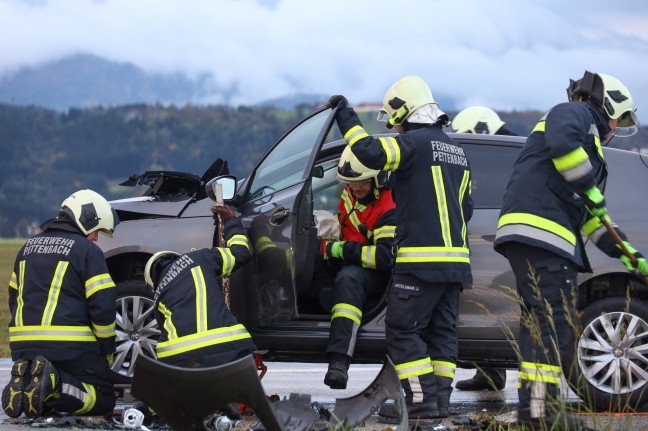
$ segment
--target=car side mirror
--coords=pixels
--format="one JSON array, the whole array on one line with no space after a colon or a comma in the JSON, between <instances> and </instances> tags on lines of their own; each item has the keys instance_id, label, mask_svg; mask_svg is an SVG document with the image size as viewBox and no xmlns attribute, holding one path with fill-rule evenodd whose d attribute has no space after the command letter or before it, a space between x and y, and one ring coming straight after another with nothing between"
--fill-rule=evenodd
<instances>
[{"instance_id":1,"label":"car side mirror","mask_svg":"<svg viewBox=\"0 0 648 431\"><path fill-rule=\"evenodd\" d=\"M237 181L236 177L229 175L215 177L205 185L205 191L210 199L216 202L221 202L225 200L230 200L234 198L236 190L236 185Z\"/></svg>"},{"instance_id":2,"label":"car side mirror","mask_svg":"<svg viewBox=\"0 0 648 431\"><path fill-rule=\"evenodd\" d=\"M323 178L324 176L324 170L322 166L320 165L313 167L311 173L311 177L318 178Z\"/></svg>"}]
</instances>

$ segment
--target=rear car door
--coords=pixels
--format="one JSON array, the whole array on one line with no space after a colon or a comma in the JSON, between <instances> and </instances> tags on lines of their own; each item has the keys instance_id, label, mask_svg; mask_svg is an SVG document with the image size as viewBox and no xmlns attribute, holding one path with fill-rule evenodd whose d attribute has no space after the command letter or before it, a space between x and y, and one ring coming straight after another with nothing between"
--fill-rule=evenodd
<instances>
[{"instance_id":1,"label":"rear car door","mask_svg":"<svg viewBox=\"0 0 648 431\"><path fill-rule=\"evenodd\" d=\"M232 281L236 287L232 290L232 307L237 313L240 320L250 327L261 326L279 321L296 319L298 315L296 300L298 286L305 286L312 277L314 260L312 258L317 251L318 244L313 218L312 176L317 154L326 140L334 120L334 111L322 106L299 121L263 156L242 185L237 197L242 221L254 250L254 260L241 271L234 273Z\"/></svg>"}]
</instances>

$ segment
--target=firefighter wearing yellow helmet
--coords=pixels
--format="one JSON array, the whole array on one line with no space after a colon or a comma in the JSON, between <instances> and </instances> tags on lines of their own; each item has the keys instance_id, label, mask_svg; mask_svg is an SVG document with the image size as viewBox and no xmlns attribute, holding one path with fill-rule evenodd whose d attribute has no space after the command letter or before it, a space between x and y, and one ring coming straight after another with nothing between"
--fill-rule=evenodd
<instances>
[{"instance_id":1,"label":"firefighter wearing yellow helmet","mask_svg":"<svg viewBox=\"0 0 648 431\"><path fill-rule=\"evenodd\" d=\"M395 128L399 135L375 138L367 133L355 112L343 96L332 96L328 105L337 109L336 118L339 128L353 154L367 167L391 172L394 179L394 193L397 212L396 229L397 252L387 299L386 332L388 352L395 364L406 396L408 415L412 420L447 417L456 365L458 341L455 330L461 286L472 282L470 255L466 233L472 210L470 165L462 147L442 130L449 120L434 99L430 89L423 79L417 76L406 76L392 85L385 94L379 120L387 121L387 128ZM380 407L380 416L398 417L394 404L388 403Z\"/></svg>"},{"instance_id":2,"label":"firefighter wearing yellow helmet","mask_svg":"<svg viewBox=\"0 0 648 431\"><path fill-rule=\"evenodd\" d=\"M115 349L115 285L109 273L103 253L95 243L99 233L111 236L119 220L108 201L95 191L86 189L75 192L63 201L56 218L47 221L40 226L42 232L28 239L18 254L9 284L9 308L12 314L9 326L9 344L14 361L9 382L2 392L2 407L9 417L19 417L22 413L31 418L36 418L53 411L71 413L75 415L101 415L113 412L115 401L110 366Z\"/></svg>"},{"instance_id":3,"label":"firefighter wearing yellow helmet","mask_svg":"<svg viewBox=\"0 0 648 431\"><path fill-rule=\"evenodd\" d=\"M482 106L471 106L460 111L454 118L450 124L452 131L458 133L488 134L495 135L517 135L505 127L505 123L496 112L489 108Z\"/></svg>"},{"instance_id":4,"label":"firefighter wearing yellow helmet","mask_svg":"<svg viewBox=\"0 0 648 431\"><path fill-rule=\"evenodd\" d=\"M346 147L338 163L337 177L345 186L339 203L337 216L341 233L339 241L322 241L321 252L323 259L319 266L325 266L317 273L324 273L334 279L332 297L332 314L328 350L329 366L323 382L333 389L345 389L347 385L349 365L354 352L356 336L362 321L365 302L368 297L384 292L390 277L393 252L396 212L391 190L386 184L389 173L375 169L368 168L359 161L350 148Z\"/></svg>"},{"instance_id":5,"label":"firefighter wearing yellow helmet","mask_svg":"<svg viewBox=\"0 0 648 431\"><path fill-rule=\"evenodd\" d=\"M600 143L622 129L627 136L638 126L631 94L619 80L607 75L587 71L580 80L571 80L567 90L569 102L556 105L541 119L527 139L515 164L503 200L494 247L508 259L516 279L517 291L522 301L521 308L519 343L520 353L518 420L521 426L531 429L587 429L579 419L566 414L559 395L562 369L571 370L578 366L567 361L577 338L571 322L577 322L574 307L578 297L577 272L591 272L582 237L586 236L602 251L611 257L619 258L627 269L648 276L648 264L643 256L635 250L619 227L611 223L601 187L608 173ZM624 255L620 246L604 225L604 221L612 226L638 264L633 267L631 258Z\"/></svg>"}]
</instances>

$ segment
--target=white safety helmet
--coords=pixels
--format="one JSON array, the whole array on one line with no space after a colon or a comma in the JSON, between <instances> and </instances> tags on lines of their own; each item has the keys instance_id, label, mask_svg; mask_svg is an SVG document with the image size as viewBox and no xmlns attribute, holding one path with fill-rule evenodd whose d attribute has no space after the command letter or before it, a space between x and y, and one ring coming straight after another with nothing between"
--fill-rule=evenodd
<instances>
[{"instance_id":1,"label":"white safety helmet","mask_svg":"<svg viewBox=\"0 0 648 431\"><path fill-rule=\"evenodd\" d=\"M464 109L457 114L450 124L450 126L454 132L461 133L486 134L494 135L505 123L500 118L496 112L489 108L482 106L473 106Z\"/></svg>"},{"instance_id":2,"label":"white safety helmet","mask_svg":"<svg viewBox=\"0 0 648 431\"><path fill-rule=\"evenodd\" d=\"M635 112L635 108L632 96L626 86L614 76L586 71L584 75L581 79L575 81L570 79L570 84L567 90L569 101L587 101L602 109L610 119L618 119L617 129L614 135L621 136L631 136L637 133L639 125Z\"/></svg>"},{"instance_id":3,"label":"white safety helmet","mask_svg":"<svg viewBox=\"0 0 648 431\"><path fill-rule=\"evenodd\" d=\"M156 262L160 259L166 257L172 257L175 259L179 254L175 252L171 251L160 251L153 254L148 260L145 266L144 274L144 278L147 285L154 289L155 288L155 284L151 273Z\"/></svg>"},{"instance_id":4,"label":"white safety helmet","mask_svg":"<svg viewBox=\"0 0 648 431\"><path fill-rule=\"evenodd\" d=\"M115 228L119 222L118 216L107 200L95 191L88 189L76 191L62 202L60 211L67 213L73 220L76 225L86 236L97 230L106 236L111 237Z\"/></svg>"},{"instance_id":5,"label":"white safety helmet","mask_svg":"<svg viewBox=\"0 0 648 431\"><path fill-rule=\"evenodd\" d=\"M368 179L375 178L375 187L383 187L388 177L388 172L368 168L360 162L354 154L349 146L346 146L338 163L337 175L339 180L343 182L347 182L362 181Z\"/></svg>"},{"instance_id":6,"label":"white safety helmet","mask_svg":"<svg viewBox=\"0 0 648 431\"><path fill-rule=\"evenodd\" d=\"M402 123L418 109L429 104L436 104L429 86L425 83L423 79L417 76L406 76L398 81L389 88L384 97L383 102L383 106L378 115L377 120L387 122L387 128L391 128Z\"/></svg>"}]
</instances>

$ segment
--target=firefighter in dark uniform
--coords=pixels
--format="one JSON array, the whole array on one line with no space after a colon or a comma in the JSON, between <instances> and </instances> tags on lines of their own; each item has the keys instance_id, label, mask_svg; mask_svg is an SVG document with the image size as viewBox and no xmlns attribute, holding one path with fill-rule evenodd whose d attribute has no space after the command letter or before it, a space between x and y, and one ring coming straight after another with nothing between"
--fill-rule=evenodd
<instances>
[{"instance_id":1,"label":"firefighter in dark uniform","mask_svg":"<svg viewBox=\"0 0 648 431\"><path fill-rule=\"evenodd\" d=\"M463 283L472 283L467 231L467 223L472 214L471 175L468 161L462 148L443 132L442 128L448 121L447 115L440 110L427 84L420 77L408 76L398 81L387 91L379 118L387 119L387 128L396 127L399 136L375 138L367 134L354 110L347 106L346 99L341 96L333 96L328 105L337 108L336 118L341 131L354 155L367 167L393 172L396 209L396 258L387 301L386 334L388 352L394 363L405 391L409 417L413 419L447 417L449 402L456 365L458 342L456 332L459 296ZM384 404L379 412L381 416L398 417L394 404Z\"/></svg>"},{"instance_id":2,"label":"firefighter in dark uniform","mask_svg":"<svg viewBox=\"0 0 648 431\"><path fill-rule=\"evenodd\" d=\"M566 362L569 352L574 350L575 337L570 321L575 322L574 304L577 296L576 272L592 272L584 248L581 232L588 236L597 247L612 257L620 258L629 269L648 275L647 261L627 242L627 238L616 225L611 224L625 243L626 248L635 256L638 264L635 269L602 223L602 220L610 221L600 186L607 176L607 166L601 149L601 141L609 139L613 134L637 129L638 124L630 91L618 79L608 75L586 72L581 80L571 81L568 89L569 102L554 106L539 122L527 139L515 164L502 205L494 248L508 258L516 279L517 290L521 298L519 348L520 348L518 423L527 429L588 429L576 418L564 413L559 403L561 360ZM574 369L577 365L562 362L563 369Z\"/></svg>"},{"instance_id":3,"label":"firefighter in dark uniform","mask_svg":"<svg viewBox=\"0 0 648 431\"><path fill-rule=\"evenodd\" d=\"M222 205L212 207L213 214L219 214L224 224L224 231L227 247L215 247L196 250L181 254L170 251L159 251L149 259L145 267L145 281L154 291L155 317L162 331L156 348L157 358L162 362L181 367L191 368L223 365L253 353L255 347L247 330L227 307L222 292L219 278L230 276L233 271L246 264L251 258L249 243L241 224L228 206Z\"/></svg>"},{"instance_id":4,"label":"firefighter in dark uniform","mask_svg":"<svg viewBox=\"0 0 648 431\"><path fill-rule=\"evenodd\" d=\"M329 358L329 367L323 382L333 389L346 389L348 377L347 373L354 350L357 334L361 324L365 302L369 296L386 289L391 273L396 212L391 189L385 187L389 176L387 172L367 168L359 162L347 145L338 164L337 176L340 181L347 184L342 193L337 215L340 226L341 241L322 241L321 248L322 256L335 272L330 336L327 351Z\"/></svg>"},{"instance_id":5,"label":"firefighter in dark uniform","mask_svg":"<svg viewBox=\"0 0 648 431\"><path fill-rule=\"evenodd\" d=\"M450 124L451 129L456 133L465 133L518 136L517 134L506 127L504 122L495 111L487 107L481 106L472 106L459 111ZM485 367L477 370L475 374L472 378L459 381L455 383L455 388L459 390L471 391L486 390L500 390L504 388L506 383L506 370L504 369L489 367Z\"/></svg>"},{"instance_id":6,"label":"firefighter in dark uniform","mask_svg":"<svg viewBox=\"0 0 648 431\"><path fill-rule=\"evenodd\" d=\"M102 251L94 243L100 233L111 236L119 220L107 200L94 191L85 189L76 192L63 201L57 217L40 225L42 232L29 239L18 253L9 285L9 305L11 316L9 335L13 364L10 381L2 392L2 407L9 417L18 417L24 412L26 416L34 418L53 412L63 412L75 415L101 415L113 412L115 398L109 364L115 351L115 285L109 274Z\"/></svg>"}]
</instances>

